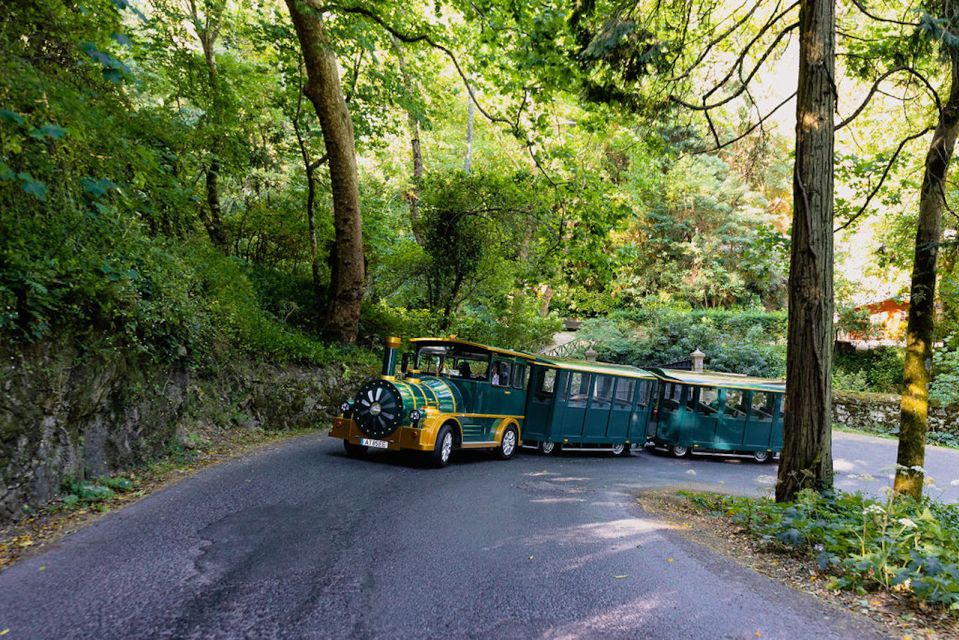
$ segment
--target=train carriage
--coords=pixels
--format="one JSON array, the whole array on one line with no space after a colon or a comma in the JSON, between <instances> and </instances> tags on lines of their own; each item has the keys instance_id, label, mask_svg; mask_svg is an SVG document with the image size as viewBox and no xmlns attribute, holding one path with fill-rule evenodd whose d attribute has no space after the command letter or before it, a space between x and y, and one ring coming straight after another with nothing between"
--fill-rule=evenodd
<instances>
[{"instance_id":1,"label":"train carriage","mask_svg":"<svg viewBox=\"0 0 959 640\"><path fill-rule=\"evenodd\" d=\"M684 457L694 452L713 452L751 455L759 462L769 461L782 450L785 383L781 381L712 372L699 372L650 369L661 380L657 411L648 424L646 440L655 447L668 450L677 457Z\"/></svg>"},{"instance_id":2,"label":"train carriage","mask_svg":"<svg viewBox=\"0 0 959 640\"><path fill-rule=\"evenodd\" d=\"M561 448L569 450L609 450L616 456L628 453L633 440L644 441L645 428L656 396L657 380L651 373L630 366L546 357L540 356L533 364L527 401L526 426L523 436L524 446L536 447L540 452L548 455Z\"/></svg>"}]
</instances>

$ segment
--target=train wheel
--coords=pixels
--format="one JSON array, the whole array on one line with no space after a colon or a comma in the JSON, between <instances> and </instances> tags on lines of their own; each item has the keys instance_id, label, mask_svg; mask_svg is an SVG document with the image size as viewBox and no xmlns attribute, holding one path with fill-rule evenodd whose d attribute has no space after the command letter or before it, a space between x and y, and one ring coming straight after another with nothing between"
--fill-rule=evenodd
<instances>
[{"instance_id":1,"label":"train wheel","mask_svg":"<svg viewBox=\"0 0 959 640\"><path fill-rule=\"evenodd\" d=\"M515 426L509 425L504 431L500 445L496 450L497 457L503 460L507 460L513 457L518 445L518 432Z\"/></svg>"},{"instance_id":2,"label":"train wheel","mask_svg":"<svg viewBox=\"0 0 959 640\"><path fill-rule=\"evenodd\" d=\"M433 466L440 468L447 466L453 450L453 435L452 428L448 425L443 425L439 431L433 451L430 456L430 460Z\"/></svg>"},{"instance_id":3,"label":"train wheel","mask_svg":"<svg viewBox=\"0 0 959 640\"><path fill-rule=\"evenodd\" d=\"M540 454L546 456L552 455L558 451L558 446L554 443L550 441L541 441L538 446L537 449Z\"/></svg>"},{"instance_id":4,"label":"train wheel","mask_svg":"<svg viewBox=\"0 0 959 640\"><path fill-rule=\"evenodd\" d=\"M680 445L673 445L670 449L671 454L675 457L680 458L684 458L690 456L690 450L688 447Z\"/></svg>"},{"instance_id":5,"label":"train wheel","mask_svg":"<svg viewBox=\"0 0 959 640\"><path fill-rule=\"evenodd\" d=\"M752 455L755 461L759 463L765 463L771 460L772 457L769 452L765 450L755 451Z\"/></svg>"},{"instance_id":6,"label":"train wheel","mask_svg":"<svg viewBox=\"0 0 959 640\"><path fill-rule=\"evenodd\" d=\"M629 445L623 443L619 443L612 446L612 455L615 457L622 457L628 455L630 451Z\"/></svg>"},{"instance_id":7,"label":"train wheel","mask_svg":"<svg viewBox=\"0 0 959 640\"><path fill-rule=\"evenodd\" d=\"M356 445L344 440L344 448L347 456L351 458L361 458L366 454L368 447L361 445Z\"/></svg>"}]
</instances>

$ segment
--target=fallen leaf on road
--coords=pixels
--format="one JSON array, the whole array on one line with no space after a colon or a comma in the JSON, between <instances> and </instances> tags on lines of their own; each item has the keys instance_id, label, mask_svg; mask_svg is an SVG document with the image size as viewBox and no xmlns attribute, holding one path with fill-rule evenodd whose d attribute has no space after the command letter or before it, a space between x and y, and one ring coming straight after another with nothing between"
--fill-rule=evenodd
<instances>
[{"instance_id":1,"label":"fallen leaf on road","mask_svg":"<svg viewBox=\"0 0 959 640\"><path fill-rule=\"evenodd\" d=\"M762 636L762 635L761 631L759 631L758 630L753 634L758 638Z\"/></svg>"},{"instance_id":2,"label":"fallen leaf on road","mask_svg":"<svg viewBox=\"0 0 959 640\"><path fill-rule=\"evenodd\" d=\"M674 560L673 557L669 557L666 559L667 563L673 563Z\"/></svg>"},{"instance_id":3,"label":"fallen leaf on road","mask_svg":"<svg viewBox=\"0 0 959 640\"><path fill-rule=\"evenodd\" d=\"M7 634L11 631L10 630L9 628L4 628L6 629L0 630L0 636L2 636Z\"/></svg>"},{"instance_id":4,"label":"fallen leaf on road","mask_svg":"<svg viewBox=\"0 0 959 640\"><path fill-rule=\"evenodd\" d=\"M528 557L529 560L533 560L535 556L531 555L529 556Z\"/></svg>"},{"instance_id":5,"label":"fallen leaf on road","mask_svg":"<svg viewBox=\"0 0 959 640\"><path fill-rule=\"evenodd\" d=\"M38 570L40 572L42 572L46 570L46 569L45 565L41 565Z\"/></svg>"},{"instance_id":6,"label":"fallen leaf on road","mask_svg":"<svg viewBox=\"0 0 959 640\"><path fill-rule=\"evenodd\" d=\"M686 471L687 476L688 475L696 475L696 471L692 469L690 469Z\"/></svg>"},{"instance_id":7,"label":"fallen leaf on road","mask_svg":"<svg viewBox=\"0 0 959 640\"><path fill-rule=\"evenodd\" d=\"M628 575L618 575L613 577L616 579L624 579L628 577Z\"/></svg>"}]
</instances>

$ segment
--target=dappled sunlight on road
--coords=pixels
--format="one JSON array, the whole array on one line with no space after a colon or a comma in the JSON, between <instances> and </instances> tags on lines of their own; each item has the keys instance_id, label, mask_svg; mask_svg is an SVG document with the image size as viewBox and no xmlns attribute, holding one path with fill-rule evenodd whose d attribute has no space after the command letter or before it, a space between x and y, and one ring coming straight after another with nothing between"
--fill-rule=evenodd
<instances>
[{"instance_id":1,"label":"dappled sunlight on road","mask_svg":"<svg viewBox=\"0 0 959 640\"><path fill-rule=\"evenodd\" d=\"M653 595L648 594L618 606L606 608L589 616L563 623L543 633L539 637L554 640L570 640L603 635L611 632L642 628L644 621L648 620L652 612L668 603L676 595L671 592L661 592Z\"/></svg>"}]
</instances>

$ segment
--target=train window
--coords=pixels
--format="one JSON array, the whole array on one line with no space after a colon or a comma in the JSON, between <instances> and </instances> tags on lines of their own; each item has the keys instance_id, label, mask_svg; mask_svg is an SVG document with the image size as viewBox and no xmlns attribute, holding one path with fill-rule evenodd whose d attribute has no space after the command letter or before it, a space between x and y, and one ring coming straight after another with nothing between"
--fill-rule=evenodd
<instances>
[{"instance_id":1,"label":"train window","mask_svg":"<svg viewBox=\"0 0 959 640\"><path fill-rule=\"evenodd\" d=\"M664 385L663 398L663 407L670 410L674 410L679 408L679 404L678 400L680 392L680 386L671 383Z\"/></svg>"},{"instance_id":2,"label":"train window","mask_svg":"<svg viewBox=\"0 0 959 640\"><path fill-rule=\"evenodd\" d=\"M751 403L751 415L754 420L765 421L772 421L774 395L762 392L753 392Z\"/></svg>"},{"instance_id":3,"label":"train window","mask_svg":"<svg viewBox=\"0 0 959 640\"><path fill-rule=\"evenodd\" d=\"M524 389L526 382L526 365L521 363L515 365L512 383L513 388Z\"/></svg>"},{"instance_id":4,"label":"train window","mask_svg":"<svg viewBox=\"0 0 959 640\"><path fill-rule=\"evenodd\" d=\"M638 401L638 406L644 407L648 404L649 400L650 393L651 387L649 382L644 380L639 382Z\"/></svg>"},{"instance_id":5,"label":"train window","mask_svg":"<svg viewBox=\"0 0 959 640\"><path fill-rule=\"evenodd\" d=\"M719 407L718 390L713 387L704 387L699 390L699 398L695 408L696 412L707 415L713 415L718 414Z\"/></svg>"},{"instance_id":6,"label":"train window","mask_svg":"<svg viewBox=\"0 0 959 640\"><path fill-rule=\"evenodd\" d=\"M544 396L552 396L554 392L556 377L557 373L555 369L544 369L540 378L537 393Z\"/></svg>"},{"instance_id":7,"label":"train window","mask_svg":"<svg viewBox=\"0 0 959 640\"><path fill-rule=\"evenodd\" d=\"M611 404L613 393L613 386L615 381L614 377L598 375L594 377L592 400L594 407L602 408L606 408Z\"/></svg>"},{"instance_id":8,"label":"train window","mask_svg":"<svg viewBox=\"0 0 959 640\"><path fill-rule=\"evenodd\" d=\"M488 379L489 367L489 356L485 356L478 354L457 354L453 360L452 365L446 373L451 377L484 381Z\"/></svg>"},{"instance_id":9,"label":"train window","mask_svg":"<svg viewBox=\"0 0 959 640\"><path fill-rule=\"evenodd\" d=\"M570 375L570 379L568 395L568 406L573 407L585 407L586 405L589 392L589 376L580 372L575 372Z\"/></svg>"},{"instance_id":10,"label":"train window","mask_svg":"<svg viewBox=\"0 0 959 640\"><path fill-rule=\"evenodd\" d=\"M687 408L691 410L695 410L699 399L699 387L685 387L684 402Z\"/></svg>"},{"instance_id":11,"label":"train window","mask_svg":"<svg viewBox=\"0 0 959 640\"><path fill-rule=\"evenodd\" d=\"M492 374L491 381L494 386L506 387L510 386L510 378L511 370L510 363L498 360L493 362L492 369Z\"/></svg>"},{"instance_id":12,"label":"train window","mask_svg":"<svg viewBox=\"0 0 959 640\"><path fill-rule=\"evenodd\" d=\"M632 404L636 381L632 379L621 378L616 381L614 400L615 407L619 409L626 409L630 408Z\"/></svg>"},{"instance_id":13,"label":"train window","mask_svg":"<svg viewBox=\"0 0 959 640\"><path fill-rule=\"evenodd\" d=\"M743 404L743 391L732 389L727 389L725 393L725 405L724 415L739 418L746 416L746 408Z\"/></svg>"}]
</instances>

